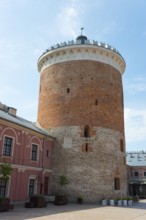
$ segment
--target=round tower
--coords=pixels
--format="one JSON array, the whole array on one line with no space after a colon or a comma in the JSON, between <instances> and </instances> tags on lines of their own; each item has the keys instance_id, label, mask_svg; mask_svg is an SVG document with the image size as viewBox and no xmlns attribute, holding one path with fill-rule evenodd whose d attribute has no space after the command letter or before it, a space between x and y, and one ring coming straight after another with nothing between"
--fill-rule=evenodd
<instances>
[{"instance_id":1,"label":"round tower","mask_svg":"<svg viewBox=\"0 0 146 220\"><path fill-rule=\"evenodd\" d=\"M85 36L81 35L74 41L70 41L54 45L46 50L38 60L38 69L41 75L40 84L39 104L38 113L38 122L40 126L48 131L52 135L56 137L56 141L53 154L52 193L58 193L60 188L58 184L59 176L62 175L66 176L70 183L64 189L70 200L74 201L80 194L87 201L96 201L102 197L110 197L125 196L127 191L126 176L125 149L124 124L123 111L123 99L122 76L125 69L125 61L117 50L113 47L104 43L96 41L91 41Z\"/></svg>"}]
</instances>

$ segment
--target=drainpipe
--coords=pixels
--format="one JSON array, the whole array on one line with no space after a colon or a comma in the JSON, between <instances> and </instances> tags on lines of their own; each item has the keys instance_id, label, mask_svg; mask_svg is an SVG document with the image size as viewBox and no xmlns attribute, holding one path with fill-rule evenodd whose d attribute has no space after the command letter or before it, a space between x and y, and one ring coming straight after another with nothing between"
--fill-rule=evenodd
<instances>
[{"instance_id":1,"label":"drainpipe","mask_svg":"<svg viewBox=\"0 0 146 220\"><path fill-rule=\"evenodd\" d=\"M42 167L41 176L41 180L40 193L41 195L43 192L43 178L44 164L44 146L46 138L46 136L43 140L42 149Z\"/></svg>"}]
</instances>

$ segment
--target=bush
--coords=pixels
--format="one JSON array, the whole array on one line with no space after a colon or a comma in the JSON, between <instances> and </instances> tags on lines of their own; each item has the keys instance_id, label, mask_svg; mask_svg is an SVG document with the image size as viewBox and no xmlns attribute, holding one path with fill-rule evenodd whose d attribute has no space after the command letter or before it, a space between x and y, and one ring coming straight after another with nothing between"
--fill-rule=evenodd
<instances>
[{"instance_id":1,"label":"bush","mask_svg":"<svg viewBox=\"0 0 146 220\"><path fill-rule=\"evenodd\" d=\"M138 195L134 196L133 195L133 200L134 202L138 202L139 200L139 199Z\"/></svg>"},{"instance_id":2,"label":"bush","mask_svg":"<svg viewBox=\"0 0 146 220\"><path fill-rule=\"evenodd\" d=\"M30 196L30 201L26 203L25 204L26 209L27 208L31 208L36 207L37 208L46 207L47 206L47 202L44 197L43 195L37 194L35 195Z\"/></svg>"}]
</instances>

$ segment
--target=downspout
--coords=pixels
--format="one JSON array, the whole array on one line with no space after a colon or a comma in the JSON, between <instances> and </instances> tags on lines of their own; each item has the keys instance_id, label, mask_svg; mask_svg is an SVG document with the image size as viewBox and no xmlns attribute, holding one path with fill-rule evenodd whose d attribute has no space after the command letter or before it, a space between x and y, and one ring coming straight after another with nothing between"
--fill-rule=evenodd
<instances>
[{"instance_id":1,"label":"downspout","mask_svg":"<svg viewBox=\"0 0 146 220\"><path fill-rule=\"evenodd\" d=\"M43 179L44 165L44 149L46 137L43 139L42 148L42 162L41 169L42 167L41 176L41 183L40 190L40 194L43 194L43 184L44 186L43 181L44 183Z\"/></svg>"}]
</instances>

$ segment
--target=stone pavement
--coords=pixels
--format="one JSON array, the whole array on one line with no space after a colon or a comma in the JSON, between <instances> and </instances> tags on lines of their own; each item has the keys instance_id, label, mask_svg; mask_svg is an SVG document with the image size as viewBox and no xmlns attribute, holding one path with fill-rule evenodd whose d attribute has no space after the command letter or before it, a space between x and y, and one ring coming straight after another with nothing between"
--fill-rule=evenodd
<instances>
[{"instance_id":1,"label":"stone pavement","mask_svg":"<svg viewBox=\"0 0 146 220\"><path fill-rule=\"evenodd\" d=\"M146 200L142 200L138 203L135 203L134 206L130 207L121 207L101 206L84 204L78 205L80 204L70 204L62 206L55 206L52 204L48 204L48 207L44 208L28 208L18 207L20 206L15 207L13 211L4 212L0 212L0 220L146 220Z\"/></svg>"}]
</instances>

